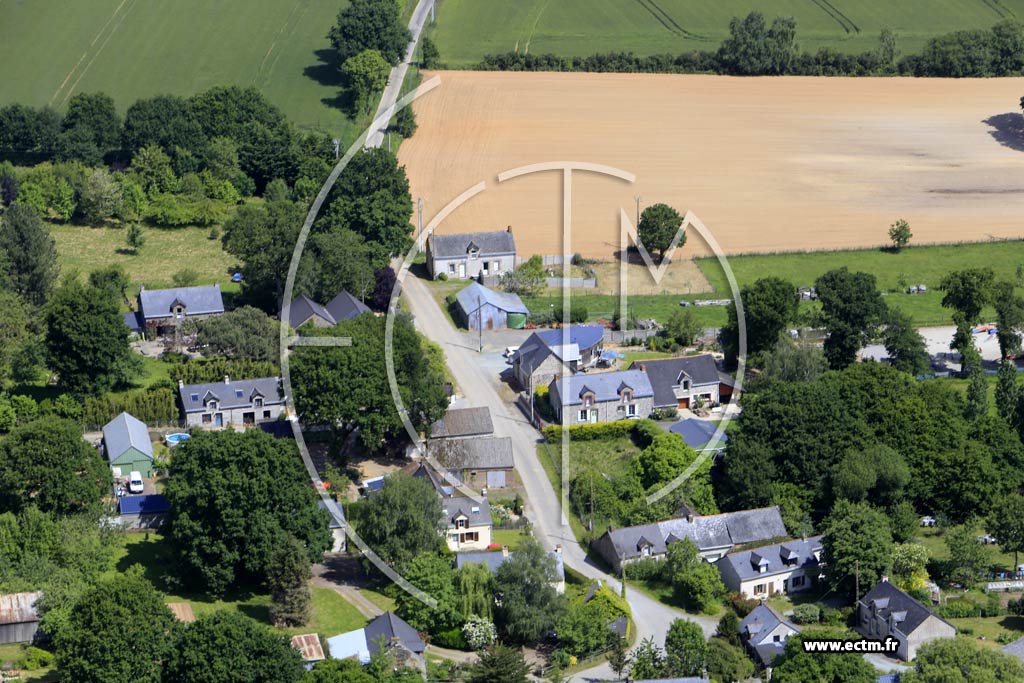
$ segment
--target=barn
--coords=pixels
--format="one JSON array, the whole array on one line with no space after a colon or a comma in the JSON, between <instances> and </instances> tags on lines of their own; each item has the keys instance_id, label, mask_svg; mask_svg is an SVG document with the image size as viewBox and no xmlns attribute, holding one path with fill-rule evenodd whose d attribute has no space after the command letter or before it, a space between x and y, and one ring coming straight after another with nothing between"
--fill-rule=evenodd
<instances>
[{"instance_id":1,"label":"barn","mask_svg":"<svg viewBox=\"0 0 1024 683\"><path fill-rule=\"evenodd\" d=\"M103 427L103 443L111 468L120 472L120 476L126 477L133 471L139 471L144 478L153 477L153 448L146 424L124 411Z\"/></svg>"},{"instance_id":2,"label":"barn","mask_svg":"<svg viewBox=\"0 0 1024 683\"><path fill-rule=\"evenodd\" d=\"M456 303L460 320L468 329L498 329L502 328L521 329L525 326L529 312L519 297L513 293L496 292L478 283L474 282L456 294Z\"/></svg>"},{"instance_id":3,"label":"barn","mask_svg":"<svg viewBox=\"0 0 1024 683\"><path fill-rule=\"evenodd\" d=\"M29 643L34 640L38 627L39 618L37 610L37 602L42 596L41 592L21 593L0 595L0 644L23 643Z\"/></svg>"}]
</instances>

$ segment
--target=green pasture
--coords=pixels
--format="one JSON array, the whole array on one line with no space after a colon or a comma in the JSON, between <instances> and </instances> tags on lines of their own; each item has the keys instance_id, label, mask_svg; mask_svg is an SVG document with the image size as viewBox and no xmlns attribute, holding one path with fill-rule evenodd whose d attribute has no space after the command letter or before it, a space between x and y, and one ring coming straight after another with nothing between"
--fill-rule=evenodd
<instances>
[{"instance_id":1,"label":"green pasture","mask_svg":"<svg viewBox=\"0 0 1024 683\"><path fill-rule=\"evenodd\" d=\"M189 95L216 85L232 84L259 88L298 126L336 131L346 127L346 118L334 105L341 83L326 34L346 0L176 0L169 2L146 0L50 0L43 2L0 1L0 61L4 66L4 87L0 89L0 105L14 102L63 108L74 93L101 91L110 93L123 111L136 99L166 93Z\"/></svg>"},{"instance_id":2,"label":"green pasture","mask_svg":"<svg viewBox=\"0 0 1024 683\"><path fill-rule=\"evenodd\" d=\"M876 48L881 29L889 27L898 33L903 54L918 52L930 37L960 29L987 28L1004 18L1024 17L1024 0L799 0L516 0L439 0L436 39L444 63L459 67L474 66L485 54L513 51L576 57L600 52L627 51L642 55L715 49L728 34L729 20L756 10L769 17L790 15L796 19L800 48L813 51L826 46L843 52L857 53Z\"/></svg>"}]
</instances>

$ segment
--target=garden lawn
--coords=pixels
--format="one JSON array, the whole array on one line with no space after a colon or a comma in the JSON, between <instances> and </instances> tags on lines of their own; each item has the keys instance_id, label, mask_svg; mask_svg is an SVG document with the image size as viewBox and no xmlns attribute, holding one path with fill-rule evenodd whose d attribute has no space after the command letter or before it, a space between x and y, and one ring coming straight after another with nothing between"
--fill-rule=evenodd
<instances>
[{"instance_id":1,"label":"garden lawn","mask_svg":"<svg viewBox=\"0 0 1024 683\"><path fill-rule=\"evenodd\" d=\"M59 675L55 667L49 666L34 670L28 670L22 669L22 677L18 683L47 683L60 680ZM4 644L0 646L0 667L9 663L16 669L23 655L24 649L23 644Z\"/></svg>"}]
</instances>

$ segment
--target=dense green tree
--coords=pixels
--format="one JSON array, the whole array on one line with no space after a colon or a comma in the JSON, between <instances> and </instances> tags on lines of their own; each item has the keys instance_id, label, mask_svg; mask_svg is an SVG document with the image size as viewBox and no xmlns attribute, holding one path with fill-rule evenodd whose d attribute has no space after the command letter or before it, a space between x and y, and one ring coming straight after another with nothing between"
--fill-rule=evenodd
<instances>
[{"instance_id":1,"label":"dense green tree","mask_svg":"<svg viewBox=\"0 0 1024 683\"><path fill-rule=\"evenodd\" d=\"M19 295L12 291L0 289L0 319L3 323L0 327L0 383L9 379L21 381L34 379L43 361L43 351L41 321L33 313Z\"/></svg>"},{"instance_id":2,"label":"dense green tree","mask_svg":"<svg viewBox=\"0 0 1024 683\"><path fill-rule=\"evenodd\" d=\"M506 291L518 294L522 296L534 296L546 286L546 274L541 256L535 254L511 271L504 273L500 279L501 287Z\"/></svg>"},{"instance_id":3,"label":"dense green tree","mask_svg":"<svg viewBox=\"0 0 1024 683\"><path fill-rule=\"evenodd\" d=\"M761 374L756 383L767 384L775 381L790 382L810 382L815 380L828 370L828 362L818 345L798 342L785 335L780 335L774 346L762 354L761 363Z\"/></svg>"},{"instance_id":4,"label":"dense green tree","mask_svg":"<svg viewBox=\"0 0 1024 683\"><path fill-rule=\"evenodd\" d=\"M732 644L721 638L716 637L708 641L706 659L706 669L711 679L723 683L730 683L746 680L754 674L754 664L739 645Z\"/></svg>"},{"instance_id":5,"label":"dense green tree","mask_svg":"<svg viewBox=\"0 0 1024 683\"><path fill-rule=\"evenodd\" d=\"M56 247L54 242L36 210L29 206L16 202L5 211L0 222L0 244L6 257L1 263L5 266L12 288L28 302L37 306L45 303L56 282L58 271Z\"/></svg>"},{"instance_id":6,"label":"dense green tree","mask_svg":"<svg viewBox=\"0 0 1024 683\"><path fill-rule=\"evenodd\" d=\"M241 260L243 277L242 294L245 301L273 313L279 312L286 276L305 213L304 208L285 199L273 199L261 205L247 204L240 206L234 216L225 222L222 240L225 251Z\"/></svg>"},{"instance_id":7,"label":"dense green tree","mask_svg":"<svg viewBox=\"0 0 1024 683\"><path fill-rule=\"evenodd\" d=\"M45 417L15 428L0 445L0 492L0 509L16 511L32 505L46 512L69 514L84 510L95 510L99 508L101 498L109 492L112 483L109 469L99 453L83 439L80 427L71 421L52 417Z\"/></svg>"},{"instance_id":8,"label":"dense green tree","mask_svg":"<svg viewBox=\"0 0 1024 683\"><path fill-rule=\"evenodd\" d=\"M997 337L1002 358L1018 355L1021 350L1021 332L1024 328L1024 298L1015 294L1015 288L1013 283L1008 281L999 281L993 286L992 301L996 311Z\"/></svg>"},{"instance_id":9,"label":"dense green tree","mask_svg":"<svg viewBox=\"0 0 1024 683\"><path fill-rule=\"evenodd\" d=\"M198 323L197 344L207 348L216 355L236 360L265 361L277 361L280 356L280 345L278 323L261 310L250 306L244 306L218 316L211 317Z\"/></svg>"},{"instance_id":10,"label":"dense green tree","mask_svg":"<svg viewBox=\"0 0 1024 683\"><path fill-rule=\"evenodd\" d=\"M905 591L919 590L924 588L928 577L927 569L928 553L927 548L919 543L902 543L894 546L892 556L892 571L894 582L900 588Z\"/></svg>"},{"instance_id":11,"label":"dense green tree","mask_svg":"<svg viewBox=\"0 0 1024 683\"><path fill-rule=\"evenodd\" d=\"M346 59L343 64L341 70L355 103L355 109L360 112L366 111L373 103L374 94L386 85L390 71L390 66L378 50L368 49Z\"/></svg>"},{"instance_id":12,"label":"dense green tree","mask_svg":"<svg viewBox=\"0 0 1024 683\"><path fill-rule=\"evenodd\" d=\"M429 37L423 36L420 41L421 51L421 67L425 69L432 69L440 66L440 53L435 43Z\"/></svg>"},{"instance_id":13,"label":"dense green tree","mask_svg":"<svg viewBox=\"0 0 1024 683\"><path fill-rule=\"evenodd\" d=\"M394 566L405 567L421 552L437 551L442 541L440 534L444 527L442 505L433 488L425 478L414 478L402 473L396 473L386 477L382 489L369 498L358 519L358 531L363 540L386 562Z\"/></svg>"},{"instance_id":14,"label":"dense green tree","mask_svg":"<svg viewBox=\"0 0 1024 683\"><path fill-rule=\"evenodd\" d=\"M763 353L773 348L778 342L780 335L797 319L798 303L796 289L791 283L776 277L766 277L740 289L746 327L747 356ZM723 349L728 363L735 364L739 351L739 332L736 303L732 301L727 308L728 321L721 331Z\"/></svg>"},{"instance_id":15,"label":"dense green tree","mask_svg":"<svg viewBox=\"0 0 1024 683\"><path fill-rule=\"evenodd\" d=\"M672 312L666 323L665 330L666 336L681 346L687 347L692 345L697 337L703 330L703 326L691 308L679 308Z\"/></svg>"},{"instance_id":16,"label":"dense green tree","mask_svg":"<svg viewBox=\"0 0 1024 683\"><path fill-rule=\"evenodd\" d=\"M763 15L759 12L751 12L745 18L734 17L730 23L730 35L721 44L717 56L723 70L727 73L738 75L780 75L788 71L797 54L795 22L791 17L776 17L769 28Z\"/></svg>"},{"instance_id":17,"label":"dense green tree","mask_svg":"<svg viewBox=\"0 0 1024 683\"><path fill-rule=\"evenodd\" d=\"M75 600L69 614L67 628L60 630L55 645L58 667L69 680L84 683L159 683L163 680L163 669L174 647L175 619L158 592L137 572L128 572L102 580Z\"/></svg>"},{"instance_id":18,"label":"dense green tree","mask_svg":"<svg viewBox=\"0 0 1024 683\"><path fill-rule=\"evenodd\" d=\"M315 260L315 285L309 294L316 300L329 301L342 291L347 291L362 300L367 299L376 286L375 269L386 265L387 258L376 243L367 242L362 236L348 229L341 229L314 235L311 240L311 246L303 256Z\"/></svg>"},{"instance_id":19,"label":"dense green tree","mask_svg":"<svg viewBox=\"0 0 1024 683\"><path fill-rule=\"evenodd\" d=\"M271 619L277 627L302 626L309 620L310 612L311 592L308 584L311 574L309 554L301 541L289 535L283 543L276 548L271 556L267 571L267 582L270 589L272 602L270 612Z\"/></svg>"},{"instance_id":20,"label":"dense green tree","mask_svg":"<svg viewBox=\"0 0 1024 683\"><path fill-rule=\"evenodd\" d=\"M854 502L866 501L883 506L893 505L902 499L905 487L910 483L911 476L909 467L903 457L893 449L883 445L874 445L862 450L854 449L847 451L835 467L833 473L833 493L836 499L844 499Z\"/></svg>"},{"instance_id":21,"label":"dense green tree","mask_svg":"<svg viewBox=\"0 0 1024 683\"><path fill-rule=\"evenodd\" d=\"M739 627L739 618L735 611L731 609L727 609L723 614L718 623L714 637L735 646L741 646Z\"/></svg>"},{"instance_id":22,"label":"dense green tree","mask_svg":"<svg viewBox=\"0 0 1024 683\"><path fill-rule=\"evenodd\" d=\"M930 369L930 359L924 339L917 331L910 316L897 309L891 309L886 314L885 327L883 335L883 340L891 365L897 369L915 376L926 372Z\"/></svg>"},{"instance_id":23,"label":"dense green tree","mask_svg":"<svg viewBox=\"0 0 1024 683\"><path fill-rule=\"evenodd\" d=\"M354 0L338 14L336 24L331 29L328 36L334 48L338 51L339 63L343 63L350 58L366 50L378 50L390 65L397 64L404 55L406 47L411 38L409 30L402 24L398 3L393 0Z\"/></svg>"},{"instance_id":24,"label":"dense green tree","mask_svg":"<svg viewBox=\"0 0 1024 683\"><path fill-rule=\"evenodd\" d=\"M989 555L988 548L978 542L977 536L972 529L966 526L957 526L948 529L943 537L948 550L947 573L949 579L969 588L983 577L989 562Z\"/></svg>"},{"instance_id":25,"label":"dense green tree","mask_svg":"<svg viewBox=\"0 0 1024 683\"><path fill-rule=\"evenodd\" d=\"M466 617L473 615L489 620L493 619L493 596L492 577L490 571L485 565L477 563L466 563L455 571L454 581L458 598L458 611Z\"/></svg>"},{"instance_id":26,"label":"dense green tree","mask_svg":"<svg viewBox=\"0 0 1024 683\"><path fill-rule=\"evenodd\" d=\"M965 356L974 348L970 330L980 322L983 308L991 302L995 284L994 271L988 267L949 272L940 282L940 290L944 292L942 305L953 311L953 318L957 331L950 347ZM965 364L965 374L970 370Z\"/></svg>"},{"instance_id":27,"label":"dense green tree","mask_svg":"<svg viewBox=\"0 0 1024 683\"><path fill-rule=\"evenodd\" d=\"M77 209L84 221L92 225L97 225L119 213L122 199L122 192L121 187L107 170L103 168L92 169L85 183L80 190Z\"/></svg>"},{"instance_id":28,"label":"dense green tree","mask_svg":"<svg viewBox=\"0 0 1024 683\"><path fill-rule=\"evenodd\" d=\"M406 106L399 110L395 116L388 130L393 130L406 139L411 138L417 129L418 125L415 116L415 112L411 106Z\"/></svg>"},{"instance_id":29,"label":"dense green tree","mask_svg":"<svg viewBox=\"0 0 1024 683\"><path fill-rule=\"evenodd\" d=\"M634 680L656 679L662 677L665 673L665 652L657 646L652 638L646 638L633 650L630 656L631 661L630 668L630 678Z\"/></svg>"},{"instance_id":30,"label":"dense green tree","mask_svg":"<svg viewBox=\"0 0 1024 683\"><path fill-rule=\"evenodd\" d=\"M873 586L890 568L893 543L886 516L866 503L854 503L844 500L838 500L831 514L824 521L823 551L827 577L831 585L850 594L854 591L855 577L859 570L860 587Z\"/></svg>"},{"instance_id":31,"label":"dense green tree","mask_svg":"<svg viewBox=\"0 0 1024 683\"><path fill-rule=\"evenodd\" d=\"M398 594L397 606L398 614L417 630L438 633L460 627L465 615L459 611L459 597L455 591L454 574L450 558L442 557L434 549L419 553L410 563L402 575L412 584L438 601L436 607L432 608L405 590Z\"/></svg>"},{"instance_id":32,"label":"dense green tree","mask_svg":"<svg viewBox=\"0 0 1024 683\"><path fill-rule=\"evenodd\" d=\"M903 219L899 219L890 226L888 234L894 251L899 252L908 245L913 235L912 234L909 223Z\"/></svg>"},{"instance_id":33,"label":"dense green tree","mask_svg":"<svg viewBox=\"0 0 1024 683\"><path fill-rule=\"evenodd\" d=\"M125 242L127 247L133 254L137 255L139 251L145 244L147 238L140 225L136 223L132 223L127 227L125 235Z\"/></svg>"},{"instance_id":34,"label":"dense green tree","mask_svg":"<svg viewBox=\"0 0 1024 683\"><path fill-rule=\"evenodd\" d=\"M404 167L398 165L397 157L385 149L375 148L362 151L353 157L340 176L332 191L315 227L317 231L330 232L345 228L354 231L368 241L378 243L386 254L404 254L412 244L410 219L413 209L408 180Z\"/></svg>"},{"instance_id":35,"label":"dense green tree","mask_svg":"<svg viewBox=\"0 0 1024 683\"><path fill-rule=\"evenodd\" d=\"M111 97L103 93L79 93L69 99L62 125L65 133L76 129L88 133L89 139L102 154L119 146L121 134L121 118Z\"/></svg>"},{"instance_id":36,"label":"dense green tree","mask_svg":"<svg viewBox=\"0 0 1024 683\"><path fill-rule=\"evenodd\" d=\"M316 561L330 544L327 512L321 509L292 441L276 439L261 430L243 432L200 432L176 449L165 494L170 502L172 511L166 531L172 543L186 583L219 594L235 583L268 578L276 550L292 535L304 545L309 563Z\"/></svg>"},{"instance_id":37,"label":"dense green tree","mask_svg":"<svg viewBox=\"0 0 1024 683\"><path fill-rule=\"evenodd\" d=\"M683 222L683 217L675 208L663 203L658 203L645 208L641 214L637 232L638 237L642 245L651 253L657 252L663 260ZM684 231L676 247L682 247L686 241L686 232Z\"/></svg>"},{"instance_id":38,"label":"dense green tree","mask_svg":"<svg viewBox=\"0 0 1024 683\"><path fill-rule=\"evenodd\" d=\"M609 665L612 671L619 679L623 678L623 674L628 668L630 663L630 659L625 639L620 637L614 637L611 647L607 655Z\"/></svg>"},{"instance_id":39,"label":"dense green tree","mask_svg":"<svg viewBox=\"0 0 1024 683\"><path fill-rule=\"evenodd\" d=\"M666 664L667 671L671 676L682 677L688 677L697 676L701 674L706 664L708 648L700 625L694 622L682 619L675 619L671 624L665 640Z\"/></svg>"},{"instance_id":40,"label":"dense green tree","mask_svg":"<svg viewBox=\"0 0 1024 683\"><path fill-rule=\"evenodd\" d=\"M183 628L170 656L163 679L181 683L286 683L300 681L305 673L301 656L291 645L287 637L274 632L244 615L225 611L219 611L203 617Z\"/></svg>"},{"instance_id":41,"label":"dense green tree","mask_svg":"<svg viewBox=\"0 0 1024 683\"><path fill-rule=\"evenodd\" d=\"M0 155L10 156L22 153L36 153L48 158L53 152L53 145L61 130L62 117L55 109L48 107L34 109L22 104L11 104L0 108Z\"/></svg>"},{"instance_id":42,"label":"dense green tree","mask_svg":"<svg viewBox=\"0 0 1024 683\"><path fill-rule=\"evenodd\" d=\"M494 585L497 605L495 609L496 624L506 640L515 643L533 643L543 638L556 624L566 608L564 597L556 592L554 585L558 580L555 570L554 559L546 553L538 542L530 538L524 538L513 555L498 567L494 577Z\"/></svg>"},{"instance_id":43,"label":"dense green tree","mask_svg":"<svg viewBox=\"0 0 1024 683\"><path fill-rule=\"evenodd\" d=\"M128 330L119 309L119 302L111 297L109 291L85 284L74 278L67 278L53 295L45 313L48 367L57 374L59 384L70 392L78 394L102 392L127 381L140 362L128 345Z\"/></svg>"},{"instance_id":44,"label":"dense green tree","mask_svg":"<svg viewBox=\"0 0 1024 683\"><path fill-rule=\"evenodd\" d=\"M296 408L304 423L328 425L334 428L358 428L361 443L368 449L378 452L387 441L408 438L389 387L385 351L385 318L363 315L330 328L317 328L309 333L351 338L350 347L305 347L291 356L291 372ZM408 416L415 428L422 429L443 415L448 403L443 387L445 379L442 354L437 347L428 343L414 328L408 317L400 315L394 319L392 357L396 381Z\"/></svg>"},{"instance_id":45,"label":"dense green tree","mask_svg":"<svg viewBox=\"0 0 1024 683\"><path fill-rule=\"evenodd\" d=\"M993 70L992 31L978 29L956 31L938 36L928 40L920 53L912 62L914 75L959 78L992 76Z\"/></svg>"},{"instance_id":46,"label":"dense green tree","mask_svg":"<svg viewBox=\"0 0 1024 683\"><path fill-rule=\"evenodd\" d=\"M899 543L905 543L914 539L918 531L919 517L911 500L904 499L888 507L886 511L889 519L893 540Z\"/></svg>"},{"instance_id":47,"label":"dense green tree","mask_svg":"<svg viewBox=\"0 0 1024 683\"><path fill-rule=\"evenodd\" d=\"M815 285L822 308L822 319L828 332L824 347L830 366L834 369L842 369L855 361L856 355L881 321L886 311L886 306L877 289L874 275L861 272L852 273L844 267L826 273L817 279Z\"/></svg>"},{"instance_id":48,"label":"dense green tree","mask_svg":"<svg viewBox=\"0 0 1024 683\"><path fill-rule=\"evenodd\" d=\"M925 644L919 650L912 670L901 674L901 683L967 683L975 681L990 683L1015 683L1024 679L1024 665L1018 659L993 649L980 646L972 638L955 638L951 639L938 639Z\"/></svg>"},{"instance_id":49,"label":"dense green tree","mask_svg":"<svg viewBox=\"0 0 1024 683\"><path fill-rule=\"evenodd\" d=\"M973 360L966 361L965 365L968 369L969 378L966 395L965 414L968 420L975 420L988 414L988 382L978 352L972 347L971 352L965 356L965 360L969 358Z\"/></svg>"},{"instance_id":50,"label":"dense green tree","mask_svg":"<svg viewBox=\"0 0 1024 683\"><path fill-rule=\"evenodd\" d=\"M681 541L670 544L663 571L663 577L672 584L676 597L689 608L707 613L717 613L721 601L727 592L716 568L702 559L696 546L690 539L685 538Z\"/></svg>"},{"instance_id":51,"label":"dense green tree","mask_svg":"<svg viewBox=\"0 0 1024 683\"><path fill-rule=\"evenodd\" d=\"M471 668L468 683L527 683L530 669L520 650L502 645L497 644L480 653L479 662Z\"/></svg>"},{"instance_id":52,"label":"dense green tree","mask_svg":"<svg viewBox=\"0 0 1024 683\"><path fill-rule=\"evenodd\" d=\"M206 137L187 100L181 97L172 95L158 95L154 97L136 100L127 110L124 121L122 137L124 148L133 153L138 150L151 145L158 145L169 155L175 155L177 150L184 150L196 156L205 154Z\"/></svg>"},{"instance_id":53,"label":"dense green tree","mask_svg":"<svg viewBox=\"0 0 1024 683\"><path fill-rule=\"evenodd\" d=\"M994 512L989 515L986 524L987 531L997 540L1004 552L1014 552L1014 567L1018 566L1019 552L1024 551L1024 497L1018 493L1004 495L993 507Z\"/></svg>"},{"instance_id":54,"label":"dense green tree","mask_svg":"<svg viewBox=\"0 0 1024 683\"><path fill-rule=\"evenodd\" d=\"M775 683L807 683L811 681L828 681L838 683L874 683L877 678L877 672L860 654L854 653L830 654L826 656L816 653L804 652L803 641L807 639L833 639L844 640L849 638L848 632L835 629L815 628L805 630L801 633L792 635L786 640L784 655L774 663L772 679Z\"/></svg>"},{"instance_id":55,"label":"dense green tree","mask_svg":"<svg viewBox=\"0 0 1024 683\"><path fill-rule=\"evenodd\" d=\"M316 663L310 671L301 679L302 683L379 683L359 662L353 659L341 660L327 659Z\"/></svg>"},{"instance_id":56,"label":"dense green tree","mask_svg":"<svg viewBox=\"0 0 1024 683\"><path fill-rule=\"evenodd\" d=\"M1011 424L1016 424L1018 420L1017 415L1017 407L1020 400L1021 390L1017 380L1017 370L1016 365L1013 361L1003 360L999 364L997 374L997 383L995 391L995 405L999 416Z\"/></svg>"}]
</instances>

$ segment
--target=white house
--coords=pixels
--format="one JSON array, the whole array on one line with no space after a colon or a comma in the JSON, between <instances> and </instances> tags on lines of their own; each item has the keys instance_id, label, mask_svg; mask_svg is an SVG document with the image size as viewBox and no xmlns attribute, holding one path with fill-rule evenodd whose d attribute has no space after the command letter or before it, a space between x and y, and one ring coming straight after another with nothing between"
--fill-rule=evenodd
<instances>
[{"instance_id":1,"label":"white house","mask_svg":"<svg viewBox=\"0 0 1024 683\"><path fill-rule=\"evenodd\" d=\"M817 574L822 551L821 535L728 554L717 563L723 582L730 591L741 593L748 598L766 598L779 593L786 594L808 590Z\"/></svg>"},{"instance_id":2,"label":"white house","mask_svg":"<svg viewBox=\"0 0 1024 683\"><path fill-rule=\"evenodd\" d=\"M905 661L913 661L921 645L939 638L954 638L957 629L884 578L858 602L857 631L866 638L882 640L893 636L898 642L897 657Z\"/></svg>"},{"instance_id":3,"label":"white house","mask_svg":"<svg viewBox=\"0 0 1024 683\"><path fill-rule=\"evenodd\" d=\"M267 378L232 380L226 375L223 382L187 385L179 381L179 392L185 415L187 427L246 427L277 420L285 413L286 405L279 378Z\"/></svg>"},{"instance_id":4,"label":"white house","mask_svg":"<svg viewBox=\"0 0 1024 683\"><path fill-rule=\"evenodd\" d=\"M427 242L427 261L432 277L436 278L443 273L450 279L474 279L481 275L486 276L497 276L515 269L516 250L511 227L503 231L479 232L443 235L435 234L430 236Z\"/></svg>"}]
</instances>

